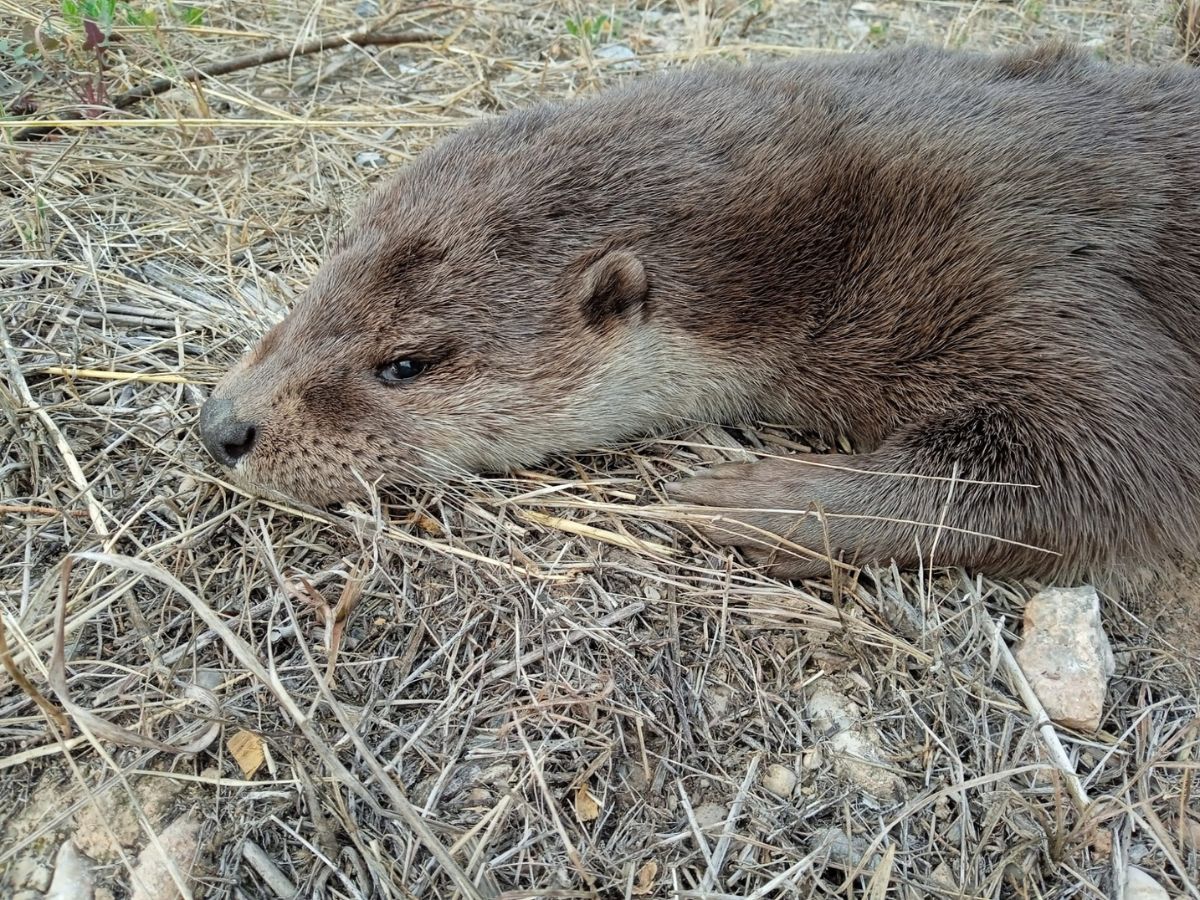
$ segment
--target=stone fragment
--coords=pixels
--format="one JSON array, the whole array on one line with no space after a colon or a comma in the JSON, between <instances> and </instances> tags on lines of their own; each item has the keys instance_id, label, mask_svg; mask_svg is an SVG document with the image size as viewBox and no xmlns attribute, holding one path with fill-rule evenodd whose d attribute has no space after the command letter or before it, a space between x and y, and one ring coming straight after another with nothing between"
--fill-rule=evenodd
<instances>
[{"instance_id":1,"label":"stone fragment","mask_svg":"<svg viewBox=\"0 0 1200 900\"><path fill-rule=\"evenodd\" d=\"M93 873L91 861L77 849L72 840L68 838L60 847L56 857L53 877L45 896L45 900L92 900L95 890Z\"/></svg>"},{"instance_id":2,"label":"stone fragment","mask_svg":"<svg viewBox=\"0 0 1200 900\"><path fill-rule=\"evenodd\" d=\"M181 895L173 878L168 864L153 843L148 842L138 856L138 861L131 874L132 900L177 900ZM191 874L199 855L198 843L200 831L199 822L189 813L177 818L158 835L158 840L169 859L185 882L191 882Z\"/></svg>"},{"instance_id":3,"label":"stone fragment","mask_svg":"<svg viewBox=\"0 0 1200 900\"><path fill-rule=\"evenodd\" d=\"M1093 587L1045 589L1030 599L1025 608L1022 639L1014 654L1031 687L1052 721L1065 727L1082 731L1094 731L1099 728L1108 681L1115 669L1114 657L1101 623L1099 598Z\"/></svg>"},{"instance_id":4,"label":"stone fragment","mask_svg":"<svg viewBox=\"0 0 1200 900\"><path fill-rule=\"evenodd\" d=\"M840 773L876 798L893 800L902 794L903 786L899 777L891 770L881 747L881 738L876 729L863 720L857 704L822 681L816 685L808 696L808 710L818 731L824 735L834 763Z\"/></svg>"},{"instance_id":5,"label":"stone fragment","mask_svg":"<svg viewBox=\"0 0 1200 900\"><path fill-rule=\"evenodd\" d=\"M794 772L787 767L780 764L773 764L767 768L763 776L762 782L765 789L771 793L781 798L786 799L790 798L794 792L798 779Z\"/></svg>"},{"instance_id":6,"label":"stone fragment","mask_svg":"<svg viewBox=\"0 0 1200 900\"><path fill-rule=\"evenodd\" d=\"M1125 900L1170 900L1170 895L1153 877L1140 868L1132 865L1126 868L1123 895Z\"/></svg>"}]
</instances>

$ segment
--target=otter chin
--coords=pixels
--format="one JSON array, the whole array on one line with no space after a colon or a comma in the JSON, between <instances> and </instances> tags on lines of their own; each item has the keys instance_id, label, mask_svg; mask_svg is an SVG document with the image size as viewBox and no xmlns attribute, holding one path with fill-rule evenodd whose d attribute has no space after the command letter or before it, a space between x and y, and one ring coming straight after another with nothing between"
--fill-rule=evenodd
<instances>
[{"instance_id":1,"label":"otter chin","mask_svg":"<svg viewBox=\"0 0 1200 900\"><path fill-rule=\"evenodd\" d=\"M716 468L671 486L674 499L721 513L709 533L787 578L829 573L828 551L857 563L961 566L999 576L1072 579L1200 550L1200 203L1200 75L1184 65L1155 68L1103 64L1068 46L983 55L921 48L662 74L570 103L547 104L478 122L439 142L369 195L292 311L219 384L201 411L199 433L214 458L249 481L322 505L352 499L378 486L503 471L697 423L767 419L830 438L846 434L857 452L847 455L804 454Z\"/></svg>"}]
</instances>

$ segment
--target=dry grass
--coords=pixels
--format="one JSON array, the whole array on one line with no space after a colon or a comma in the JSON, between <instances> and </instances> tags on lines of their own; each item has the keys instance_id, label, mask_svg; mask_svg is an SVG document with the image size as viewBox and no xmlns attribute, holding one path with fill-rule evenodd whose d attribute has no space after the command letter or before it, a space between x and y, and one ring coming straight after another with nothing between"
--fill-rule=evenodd
<instances>
[{"instance_id":1,"label":"dry grass","mask_svg":"<svg viewBox=\"0 0 1200 900\"><path fill-rule=\"evenodd\" d=\"M570 37L565 22L609 12L642 71L719 54L738 59L810 48L844 49L914 39L993 48L1056 34L1095 42L1112 59L1164 60L1177 54L1168 10L1148 0L851 2L609 3L508 0L467 5L211 1L201 26L127 31L109 72L115 91L182 67L361 26L355 6L395 28L442 35L429 45L345 49L229 74L133 107L101 130L80 127L53 141L14 144L4 125L0 275L4 356L0 369L0 610L15 664L56 704L69 700L112 724L196 753L133 745L81 715L69 740L15 681L0 681L0 894L37 887L66 835L97 857L110 896L126 896L136 851L186 809L200 820L207 859L201 894L220 897L320 896L1019 897L1115 897L1114 875L1131 859L1181 895L1199 898L1200 853L1180 821L1199 816L1200 695L1187 652L1144 625L1126 601L1108 597L1105 615L1120 662L1101 735L1056 734L1066 762L1056 762L1002 665L1029 587L881 574L835 590L775 583L694 541L685 525L646 510L643 498L681 471L787 438L766 428L707 432L689 443L658 442L493 482L412 495L394 507L319 513L247 497L214 477L193 432L204 391L311 278L325 243L366 185L460 123L540 97L566 97L632 75L603 50ZM842 692L878 730L898 794L877 798L845 778L807 704L816 684ZM86 58L78 48L23 67L0 55L0 103L30 91L46 116L72 108ZM53 691L54 620L65 555L88 552L74 562L64 595L65 672ZM227 747L239 730L265 739L265 765L247 778ZM348 581L352 608L331 667L325 628ZM3 34L39 20L22 2L0 0ZM797 775L796 795L785 801L762 785L772 765ZM1177 620L1196 628L1196 601Z\"/></svg>"}]
</instances>

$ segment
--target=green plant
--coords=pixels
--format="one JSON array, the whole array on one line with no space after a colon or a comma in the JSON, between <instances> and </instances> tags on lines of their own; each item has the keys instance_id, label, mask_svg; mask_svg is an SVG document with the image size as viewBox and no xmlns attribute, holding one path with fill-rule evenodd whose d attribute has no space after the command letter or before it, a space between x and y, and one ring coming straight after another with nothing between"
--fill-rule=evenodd
<instances>
[{"instance_id":1,"label":"green plant","mask_svg":"<svg viewBox=\"0 0 1200 900\"><path fill-rule=\"evenodd\" d=\"M106 35L111 32L119 0L60 0L60 10L65 21L72 27L79 28L89 21L94 23Z\"/></svg>"},{"instance_id":2,"label":"green plant","mask_svg":"<svg viewBox=\"0 0 1200 900\"><path fill-rule=\"evenodd\" d=\"M159 15L155 10L122 0L60 0L60 11L67 24L75 28L84 27L87 21L94 22L105 35L110 35L118 18L127 26L154 27L159 24ZM175 4L167 2L167 10L171 17L189 26L197 26L203 23L204 12L201 8Z\"/></svg>"},{"instance_id":3,"label":"green plant","mask_svg":"<svg viewBox=\"0 0 1200 900\"><path fill-rule=\"evenodd\" d=\"M5 112L12 115L28 114L38 107L31 87L47 80L53 70L60 67L68 72L74 83L72 89L85 108L81 114L87 116L99 115L99 108L109 105L110 96L107 72L108 50L123 38L115 32L118 25L154 29L160 24L160 13L145 3L137 3L126 0L59 0L60 17L50 17L37 25L28 22L20 36L0 38L0 57L31 73L26 87L15 100L8 104ZM166 1L166 16L187 26L203 25L204 11L199 8Z\"/></svg>"},{"instance_id":4,"label":"green plant","mask_svg":"<svg viewBox=\"0 0 1200 900\"><path fill-rule=\"evenodd\" d=\"M204 12L202 8L196 7L181 7L182 13L182 19L184 23L190 26L199 26L203 24Z\"/></svg>"},{"instance_id":5,"label":"green plant","mask_svg":"<svg viewBox=\"0 0 1200 900\"><path fill-rule=\"evenodd\" d=\"M570 18L565 21L565 27L569 34L576 38L593 44L605 37L613 39L617 37L619 29L619 22L608 15L600 15L593 18L576 19Z\"/></svg>"}]
</instances>

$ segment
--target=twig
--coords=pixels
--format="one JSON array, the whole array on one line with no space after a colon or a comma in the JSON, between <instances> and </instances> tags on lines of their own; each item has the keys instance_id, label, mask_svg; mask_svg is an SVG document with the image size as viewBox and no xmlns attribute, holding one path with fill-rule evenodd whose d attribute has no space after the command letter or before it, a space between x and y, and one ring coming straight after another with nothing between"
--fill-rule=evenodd
<instances>
[{"instance_id":1,"label":"twig","mask_svg":"<svg viewBox=\"0 0 1200 900\"><path fill-rule=\"evenodd\" d=\"M592 633L591 629L581 627L572 630L564 637L526 653L514 661L500 666L484 677L484 683L489 684L512 675L521 668L539 660L548 653L560 650L577 642ZM642 612L645 607L644 602L638 601L622 608L599 620L595 625L599 628L606 628Z\"/></svg>"},{"instance_id":2,"label":"twig","mask_svg":"<svg viewBox=\"0 0 1200 900\"><path fill-rule=\"evenodd\" d=\"M761 758L757 753L752 759L739 790L731 806L721 835L713 851L701 885L701 891L710 891L716 882L733 838L736 827L736 823L739 818L747 796L754 782Z\"/></svg>"},{"instance_id":3,"label":"twig","mask_svg":"<svg viewBox=\"0 0 1200 900\"><path fill-rule=\"evenodd\" d=\"M442 35L419 32L403 32L385 33L359 30L353 32L321 37L299 45L289 45L256 52L187 69L175 77L163 76L150 79L113 98L110 105L114 110L126 110L142 101L166 92L180 85L199 81L300 56L311 55L342 46L386 46L429 42L443 39ZM14 141L37 140L59 132L75 121L84 119L83 111L71 110L60 114L60 118L51 123L32 125L14 134Z\"/></svg>"},{"instance_id":4,"label":"twig","mask_svg":"<svg viewBox=\"0 0 1200 900\"><path fill-rule=\"evenodd\" d=\"M589 889L595 891L595 879L584 864L582 856L567 831L557 809L557 802L544 777L542 761L535 753L526 736L518 715L514 711L512 721L530 762L531 771L542 792L545 802L545 809L549 812L552 823L557 831L569 858L578 875L588 884Z\"/></svg>"},{"instance_id":5,"label":"twig","mask_svg":"<svg viewBox=\"0 0 1200 900\"><path fill-rule=\"evenodd\" d=\"M60 753L73 749L88 740L87 736L82 734L66 740L57 740L52 743L40 745L5 757L0 758L0 771L18 766L42 757Z\"/></svg>"},{"instance_id":6,"label":"twig","mask_svg":"<svg viewBox=\"0 0 1200 900\"><path fill-rule=\"evenodd\" d=\"M25 378L15 351L15 347L2 320L0 320L0 347L9 366L9 378L25 408L39 420L57 451L79 494L84 500L93 528L108 546L113 536L105 520L105 510L99 501L72 448L53 418L34 397ZM151 631L139 606L131 600L127 604L127 610L136 629L151 656L156 658L156 652L148 638Z\"/></svg>"},{"instance_id":7,"label":"twig","mask_svg":"<svg viewBox=\"0 0 1200 900\"><path fill-rule=\"evenodd\" d=\"M0 345L9 365L9 377L25 410L31 412L40 421L58 452L76 488L86 504L94 529L100 537L107 539L111 535L105 520L103 508L98 501L72 449L53 419L35 399L23 375L15 350L16 344L11 340L2 320L0 320ZM134 615L140 615L140 610L133 609Z\"/></svg>"},{"instance_id":8,"label":"twig","mask_svg":"<svg viewBox=\"0 0 1200 900\"><path fill-rule=\"evenodd\" d=\"M275 895L280 898L290 898L296 895L296 890L294 886L284 873L279 869L262 848L250 840L246 840L243 844L243 857L261 878Z\"/></svg>"},{"instance_id":9,"label":"twig","mask_svg":"<svg viewBox=\"0 0 1200 900\"><path fill-rule=\"evenodd\" d=\"M15 515L19 514L58 517L65 516L86 518L89 514L86 510L67 509L33 504L0 504L0 514L9 515Z\"/></svg>"},{"instance_id":10,"label":"twig","mask_svg":"<svg viewBox=\"0 0 1200 900\"><path fill-rule=\"evenodd\" d=\"M0 662L13 680L35 703L42 710L45 715L56 723L65 738L71 735L70 723L64 712L44 697L17 666L13 660L7 643L6 628L3 615L0 613Z\"/></svg>"},{"instance_id":11,"label":"twig","mask_svg":"<svg viewBox=\"0 0 1200 900\"><path fill-rule=\"evenodd\" d=\"M55 611L54 628L54 641L48 673L48 682L66 714L70 716L84 733L121 745L135 746L171 754L194 755L210 745L220 731L220 724L213 720L195 739L175 744L164 742L117 725L90 709L75 702L71 694L66 675L65 650L65 625L70 576L74 557L68 555L61 564L59 596ZM194 732L203 727L203 721L199 720ZM100 553L95 559L104 560L104 556ZM57 723L59 716L52 716ZM64 737L69 736L69 731L64 733Z\"/></svg>"},{"instance_id":12,"label":"twig","mask_svg":"<svg viewBox=\"0 0 1200 900\"><path fill-rule=\"evenodd\" d=\"M1051 761L1063 776L1067 790L1079 812L1085 811L1091 802L1068 755L1059 738L1052 722L1009 648L1002 638L997 627L990 617L982 616L982 622L990 640L997 649L1001 665L1037 724L1037 728Z\"/></svg>"},{"instance_id":13,"label":"twig","mask_svg":"<svg viewBox=\"0 0 1200 900\"><path fill-rule=\"evenodd\" d=\"M197 383L182 374L168 373L154 373L132 372L56 366L49 366L40 370L45 374L80 379L126 381L149 383L192 384Z\"/></svg>"},{"instance_id":14,"label":"twig","mask_svg":"<svg viewBox=\"0 0 1200 900\"><path fill-rule=\"evenodd\" d=\"M523 509L518 512L524 519L565 532L574 534L590 539L614 545L636 552L646 552L670 557L678 554L675 549L659 543L624 535L571 520L566 518L553 516L532 510Z\"/></svg>"}]
</instances>

